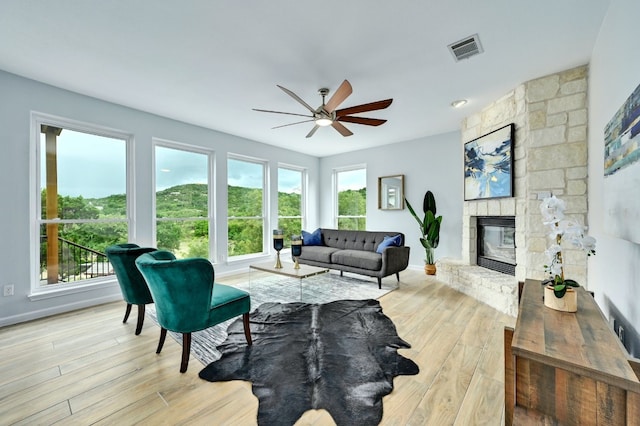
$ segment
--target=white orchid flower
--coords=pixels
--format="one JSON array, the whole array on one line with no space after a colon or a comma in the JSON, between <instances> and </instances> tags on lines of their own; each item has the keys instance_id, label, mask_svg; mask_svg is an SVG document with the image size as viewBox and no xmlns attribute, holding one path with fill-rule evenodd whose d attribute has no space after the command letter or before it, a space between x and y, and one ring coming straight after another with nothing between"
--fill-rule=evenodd
<instances>
[{"instance_id":1,"label":"white orchid flower","mask_svg":"<svg viewBox=\"0 0 640 426\"><path fill-rule=\"evenodd\" d=\"M594 237L584 235L587 228L570 219L564 219L564 212L566 208L564 201L553 196L542 201L540 208L544 224L549 226L551 231L549 237L553 239L554 243L544 252L550 264L545 265L545 270L553 276L555 276L555 283L562 283L564 275L563 276L562 252L561 243L563 238L568 240L573 246L585 251L588 255L595 254L595 249L596 241Z\"/></svg>"},{"instance_id":2,"label":"white orchid flower","mask_svg":"<svg viewBox=\"0 0 640 426\"><path fill-rule=\"evenodd\" d=\"M551 197L544 199L540 206L540 210L543 217L545 223L556 223L564 218L564 212L566 208L563 200L559 199L552 195Z\"/></svg>"}]
</instances>

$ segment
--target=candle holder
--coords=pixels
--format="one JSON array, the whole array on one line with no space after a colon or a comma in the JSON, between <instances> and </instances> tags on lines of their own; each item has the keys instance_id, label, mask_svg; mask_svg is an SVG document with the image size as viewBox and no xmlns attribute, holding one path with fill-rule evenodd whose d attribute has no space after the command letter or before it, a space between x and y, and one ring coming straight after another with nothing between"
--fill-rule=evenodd
<instances>
[{"instance_id":1,"label":"candle holder","mask_svg":"<svg viewBox=\"0 0 640 426\"><path fill-rule=\"evenodd\" d=\"M298 259L301 254L302 241L300 236L295 235L291 237L291 252L294 259L294 269L300 269L299 262L298 264Z\"/></svg>"},{"instance_id":2,"label":"candle holder","mask_svg":"<svg viewBox=\"0 0 640 426\"><path fill-rule=\"evenodd\" d=\"M284 246L284 238L282 230L273 230L273 246L277 253L276 263L273 267L277 269L281 269L282 265L280 259L280 250L282 250Z\"/></svg>"}]
</instances>

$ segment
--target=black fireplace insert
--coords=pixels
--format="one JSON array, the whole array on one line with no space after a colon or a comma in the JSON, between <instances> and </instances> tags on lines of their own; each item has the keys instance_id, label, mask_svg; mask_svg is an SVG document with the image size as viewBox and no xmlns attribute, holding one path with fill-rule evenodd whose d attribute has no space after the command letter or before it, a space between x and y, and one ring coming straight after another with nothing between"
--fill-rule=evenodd
<instances>
[{"instance_id":1,"label":"black fireplace insert","mask_svg":"<svg viewBox=\"0 0 640 426\"><path fill-rule=\"evenodd\" d=\"M515 233L515 218L511 216L494 216L490 217L477 217L477 265L506 274L515 276L516 256Z\"/></svg>"}]
</instances>

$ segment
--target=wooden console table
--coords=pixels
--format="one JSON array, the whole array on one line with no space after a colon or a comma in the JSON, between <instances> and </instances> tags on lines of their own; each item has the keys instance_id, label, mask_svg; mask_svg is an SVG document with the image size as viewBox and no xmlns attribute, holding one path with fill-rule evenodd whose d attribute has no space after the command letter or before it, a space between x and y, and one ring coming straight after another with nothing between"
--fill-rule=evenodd
<instances>
[{"instance_id":1,"label":"wooden console table","mask_svg":"<svg viewBox=\"0 0 640 426\"><path fill-rule=\"evenodd\" d=\"M515 329L505 328L505 425L640 425L640 382L633 369L639 366L630 360L591 295L582 288L578 288L578 313L559 312L543 306L543 288L539 280L527 280L524 285Z\"/></svg>"}]
</instances>

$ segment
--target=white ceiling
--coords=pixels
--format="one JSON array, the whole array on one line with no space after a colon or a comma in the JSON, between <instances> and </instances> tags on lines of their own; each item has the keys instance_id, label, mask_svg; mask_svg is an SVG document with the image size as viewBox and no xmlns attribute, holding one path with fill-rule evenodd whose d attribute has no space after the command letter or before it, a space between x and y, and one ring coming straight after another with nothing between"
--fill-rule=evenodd
<instances>
[{"instance_id":1,"label":"white ceiling","mask_svg":"<svg viewBox=\"0 0 640 426\"><path fill-rule=\"evenodd\" d=\"M316 156L325 156L458 130L461 120L527 80L587 63L610 0L421 0L325 0L317 3L304 0L237 1L181 0L0 0L0 69L76 92L205 127ZM306 123L273 130L272 127L297 121L300 117L254 112L252 107L305 114L306 110L275 85L287 87L315 108L322 103L317 89L325 87L335 90L345 78L352 82L353 94L342 103L341 108L393 97L390 108L361 115L389 120L379 128L345 123L355 135L345 138L331 128L320 128L310 140L305 138L313 123ZM484 49L482 54L456 63L447 45L477 33ZM450 108L451 101L464 98L470 102L461 109Z\"/></svg>"}]
</instances>

